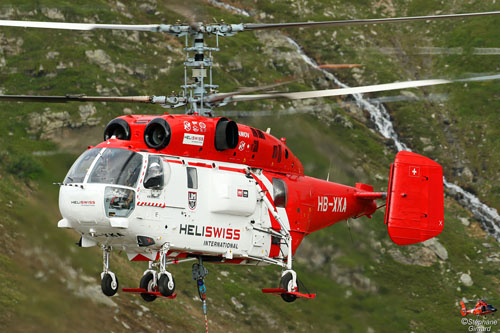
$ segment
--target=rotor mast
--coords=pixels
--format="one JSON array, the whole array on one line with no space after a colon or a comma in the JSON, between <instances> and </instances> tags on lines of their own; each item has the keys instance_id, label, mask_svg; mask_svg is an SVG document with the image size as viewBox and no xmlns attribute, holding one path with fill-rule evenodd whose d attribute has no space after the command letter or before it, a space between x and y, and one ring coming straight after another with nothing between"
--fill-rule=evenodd
<instances>
[{"instance_id":1,"label":"rotor mast","mask_svg":"<svg viewBox=\"0 0 500 333\"><path fill-rule=\"evenodd\" d=\"M204 40L204 34L200 32L193 35L193 46L188 48L189 36L186 34L186 46L184 50L186 53L186 60L184 63L184 83L181 87L184 91L184 96L188 98L188 102L186 105L186 114L196 114L204 116L213 116L213 109L204 103L204 97L209 93L214 93L219 86L213 84L213 63L212 52L219 51L218 44L218 34L217 37L217 47L213 48L206 46ZM188 81L189 69L191 69L191 78L195 81L189 85ZM194 58L190 57L190 52L194 52ZM208 78L208 83L204 80Z\"/></svg>"},{"instance_id":2,"label":"rotor mast","mask_svg":"<svg viewBox=\"0 0 500 333\"><path fill-rule=\"evenodd\" d=\"M185 36L185 46L184 50L186 54L184 65L184 83L181 87L183 91L181 96L176 96L164 97L163 103L159 101L165 108L173 108L184 105L186 114L213 117L214 115L213 109L214 105L207 100L206 97L216 92L219 86L213 83L213 61L212 52L220 51L219 46L219 36L231 36L238 32L243 30L243 24L225 24L223 21L219 24L214 24L206 25L200 22L192 25L181 24L161 26L160 30L177 37ZM216 47L208 47L205 43L205 34L214 34L216 37ZM189 39L192 38L192 43L189 47Z\"/></svg>"}]
</instances>

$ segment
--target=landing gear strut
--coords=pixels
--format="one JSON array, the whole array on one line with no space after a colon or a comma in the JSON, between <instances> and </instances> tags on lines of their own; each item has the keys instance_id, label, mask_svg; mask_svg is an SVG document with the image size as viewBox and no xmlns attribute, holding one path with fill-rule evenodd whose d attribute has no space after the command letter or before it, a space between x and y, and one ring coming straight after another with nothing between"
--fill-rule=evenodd
<instances>
[{"instance_id":1,"label":"landing gear strut","mask_svg":"<svg viewBox=\"0 0 500 333\"><path fill-rule=\"evenodd\" d=\"M158 275L158 287L161 294L166 297L172 296L175 290L175 281L171 273L166 270L167 260L167 254L169 246L168 244L162 247L160 251L160 271Z\"/></svg>"},{"instance_id":2,"label":"landing gear strut","mask_svg":"<svg viewBox=\"0 0 500 333\"><path fill-rule=\"evenodd\" d=\"M208 332L208 323L207 312L206 297L207 299L206 292L206 288L204 278L208 274L208 270L204 267L202 261L202 257L199 257L199 263L193 264L192 269L192 278L196 281L197 285L198 292L200 299L202 302L202 309L205 319L205 324L206 332Z\"/></svg>"},{"instance_id":3,"label":"landing gear strut","mask_svg":"<svg viewBox=\"0 0 500 333\"><path fill-rule=\"evenodd\" d=\"M103 271L101 274L101 285L102 291L105 295L110 296L115 295L118 290L118 280L114 273L109 270L109 258L111 250L111 246L107 245L102 245L103 253Z\"/></svg>"}]
</instances>

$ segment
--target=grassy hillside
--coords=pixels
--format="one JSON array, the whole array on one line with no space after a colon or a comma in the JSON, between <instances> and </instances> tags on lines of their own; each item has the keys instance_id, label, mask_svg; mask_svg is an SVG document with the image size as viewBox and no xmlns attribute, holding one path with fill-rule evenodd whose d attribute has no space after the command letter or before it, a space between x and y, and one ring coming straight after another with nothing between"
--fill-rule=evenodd
<instances>
[{"instance_id":1,"label":"grassy hillside","mask_svg":"<svg viewBox=\"0 0 500 333\"><path fill-rule=\"evenodd\" d=\"M58 187L51 183L61 181L80 151L101 141L103 128L110 119L125 112L162 114L160 107L96 103L92 105L2 103L0 129L0 227L3 237L0 247L0 330L5 331L164 331L203 331L203 317L188 263L171 268L177 283L178 298L145 304L139 296L121 294L108 299L100 293L101 252L95 248L82 249L76 246L77 234L56 228L60 215L57 207ZM298 251L296 269L308 289L318 293L317 299L286 304L280 298L261 294L260 289L278 285L279 268L210 265L207 279L210 327L214 331L256 332L271 329L279 331L353 331L360 332L413 331L467 331L461 324L457 301L462 297L500 298L500 247L454 199L445 197L445 230L437 239L447 249L448 258L439 258L431 246L398 247L389 240L383 222L383 212L350 223L352 240L345 222L310 235ZM52 95L69 93L138 95L165 94L177 89L182 75L182 44L174 38L157 34L102 32L89 33L1 28L0 33L0 92L11 94L34 93ZM500 19L484 18L463 21L333 29L302 29L286 31L319 63L363 63L362 69L340 71L335 74L349 84L370 84L429 77L462 77L475 73L498 72L498 56L474 56L474 48L497 47L500 37L495 33ZM500 207L499 156L498 81L415 90L417 97L446 92L448 101L437 103L431 101L387 104L399 134L411 148L443 163L446 177L477 193L482 200L495 207ZM240 1L231 3L252 12L249 19L196 0L186 5L180 1L3 1L0 6L0 18L112 23L169 23L195 17L206 22L223 18L226 22L314 20L374 17L493 10L495 5L467 1L436 5L431 1L409 1L395 7L391 1L321 1L269 2ZM239 117L235 120L264 129L270 126L275 137L286 137L291 150L301 159L309 175L353 185L357 181L373 184L378 191L386 189L388 168L396 152L375 132L366 114L354 106L339 107L333 99L312 104L318 111L309 114ZM268 84L284 77L299 75L304 79L292 85L289 90L325 88L331 85L320 73L301 63L290 46L274 44L279 38L271 33L247 33L223 39L216 76L222 91L231 91L238 87ZM143 263L129 263L123 253L113 252L111 264L122 286L136 286L145 267ZM293 107L299 109L308 103L257 102L227 106L225 110L277 110ZM462 54L421 55L418 47L464 48ZM466 286L459 281L463 273L471 275L473 286ZM95 50L103 50L107 56L97 59ZM397 50L395 54L382 53L385 47Z\"/></svg>"}]
</instances>

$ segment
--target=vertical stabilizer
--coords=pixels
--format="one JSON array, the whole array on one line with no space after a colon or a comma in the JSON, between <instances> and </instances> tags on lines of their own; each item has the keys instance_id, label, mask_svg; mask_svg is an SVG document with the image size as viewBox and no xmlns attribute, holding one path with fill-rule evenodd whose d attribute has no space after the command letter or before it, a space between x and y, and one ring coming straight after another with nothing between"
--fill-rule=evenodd
<instances>
[{"instance_id":1,"label":"vertical stabilizer","mask_svg":"<svg viewBox=\"0 0 500 333\"><path fill-rule=\"evenodd\" d=\"M444 225L443 191L443 175L442 168L439 164L428 158L408 151L402 151L397 154L394 162L391 167L385 219L390 237L397 245L406 245L421 242L436 236L441 233Z\"/></svg>"}]
</instances>

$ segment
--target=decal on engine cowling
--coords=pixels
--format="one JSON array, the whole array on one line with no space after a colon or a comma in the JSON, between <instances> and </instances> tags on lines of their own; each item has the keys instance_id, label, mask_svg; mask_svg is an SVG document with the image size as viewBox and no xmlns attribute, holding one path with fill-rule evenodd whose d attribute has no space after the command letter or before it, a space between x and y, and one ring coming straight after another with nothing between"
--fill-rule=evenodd
<instances>
[{"instance_id":1,"label":"decal on engine cowling","mask_svg":"<svg viewBox=\"0 0 500 333\"><path fill-rule=\"evenodd\" d=\"M203 146L204 140L204 135L203 135L184 133L184 135L183 144L188 145Z\"/></svg>"},{"instance_id":2,"label":"decal on engine cowling","mask_svg":"<svg viewBox=\"0 0 500 333\"><path fill-rule=\"evenodd\" d=\"M206 132L206 124L203 122L191 121L184 121L184 130L187 132L191 132L189 131L193 130L193 132L199 132L203 133Z\"/></svg>"},{"instance_id":3,"label":"decal on engine cowling","mask_svg":"<svg viewBox=\"0 0 500 333\"><path fill-rule=\"evenodd\" d=\"M206 132L206 124L203 122L199 122L200 132Z\"/></svg>"},{"instance_id":4,"label":"decal on engine cowling","mask_svg":"<svg viewBox=\"0 0 500 333\"><path fill-rule=\"evenodd\" d=\"M318 196L318 206L317 210L320 212L329 212L327 211L334 212L346 212L347 208L347 198L343 197L334 197L322 196Z\"/></svg>"},{"instance_id":5,"label":"decal on engine cowling","mask_svg":"<svg viewBox=\"0 0 500 333\"><path fill-rule=\"evenodd\" d=\"M179 234L183 234L192 236L196 236L210 238L217 238L231 240L240 240L240 229L225 228L221 227L206 226L202 226L187 224L179 224Z\"/></svg>"}]
</instances>

